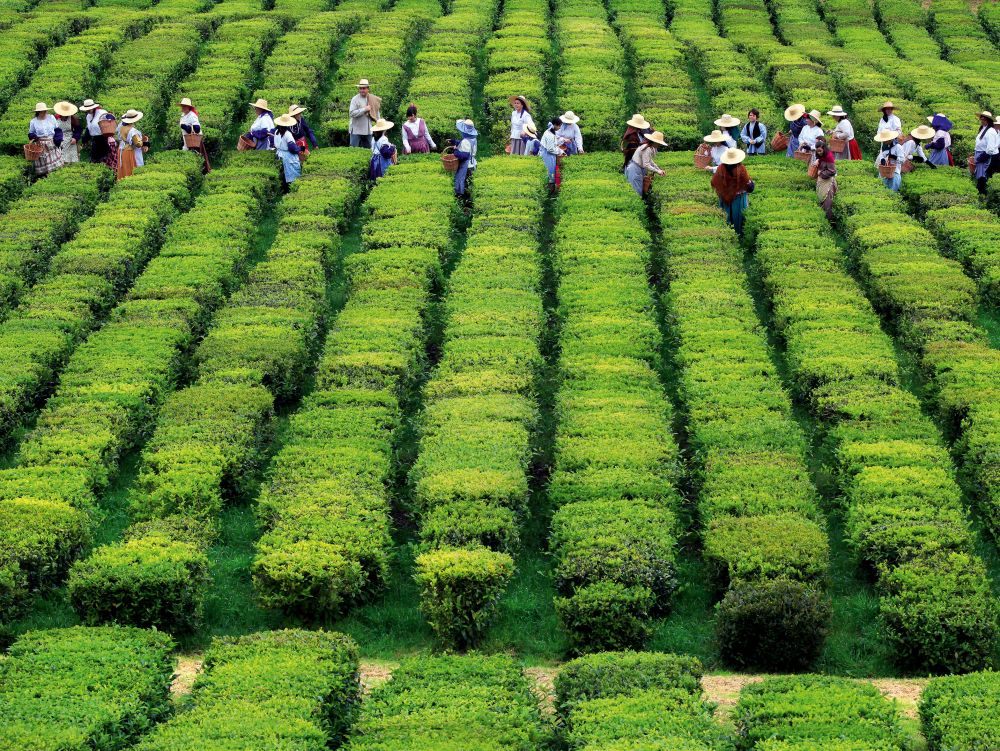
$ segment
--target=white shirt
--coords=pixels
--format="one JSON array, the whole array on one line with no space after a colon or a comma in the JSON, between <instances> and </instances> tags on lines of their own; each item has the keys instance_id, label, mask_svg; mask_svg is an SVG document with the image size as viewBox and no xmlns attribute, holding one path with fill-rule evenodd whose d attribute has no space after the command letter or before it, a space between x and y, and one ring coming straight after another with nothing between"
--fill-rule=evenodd
<instances>
[{"instance_id":1,"label":"white shirt","mask_svg":"<svg viewBox=\"0 0 1000 751\"><path fill-rule=\"evenodd\" d=\"M839 121L833 131L834 134L843 139L849 141L855 139L855 134L853 126L847 118L844 118Z\"/></svg>"},{"instance_id":2,"label":"white shirt","mask_svg":"<svg viewBox=\"0 0 1000 751\"><path fill-rule=\"evenodd\" d=\"M38 138L49 138L53 137L58 126L56 119L52 114L48 114L44 120L39 120L36 116L31 119L29 127L29 135ZM63 137L71 138L72 134L67 135L65 133Z\"/></svg>"},{"instance_id":3,"label":"white shirt","mask_svg":"<svg viewBox=\"0 0 1000 751\"><path fill-rule=\"evenodd\" d=\"M951 147L952 140L949 132L942 130L937 130L935 133L934 140L944 139L943 140L945 150Z\"/></svg>"},{"instance_id":4,"label":"white shirt","mask_svg":"<svg viewBox=\"0 0 1000 751\"><path fill-rule=\"evenodd\" d=\"M198 116L194 111L190 111L187 113L182 115L179 120L179 126L187 125L188 126L193 126L191 132L194 133L193 125L198 125L200 128L200 121ZM187 144L183 145L183 150L188 150Z\"/></svg>"},{"instance_id":5,"label":"white shirt","mask_svg":"<svg viewBox=\"0 0 1000 751\"><path fill-rule=\"evenodd\" d=\"M251 132L255 131L266 130L273 132L275 127L271 115L265 112L256 118L250 129Z\"/></svg>"},{"instance_id":6,"label":"white shirt","mask_svg":"<svg viewBox=\"0 0 1000 751\"><path fill-rule=\"evenodd\" d=\"M817 138L822 137L824 132L820 126L807 125L803 127L800 133L799 140L800 146L807 146L811 149L815 149Z\"/></svg>"},{"instance_id":7,"label":"white shirt","mask_svg":"<svg viewBox=\"0 0 1000 751\"><path fill-rule=\"evenodd\" d=\"M722 131L722 135L725 137L725 141L727 148L737 148L737 142L732 136L728 128L727 128Z\"/></svg>"},{"instance_id":8,"label":"white shirt","mask_svg":"<svg viewBox=\"0 0 1000 751\"><path fill-rule=\"evenodd\" d=\"M887 130L892 130L902 133L902 126L899 117L894 114L890 114L887 119L884 115L880 120L878 126L878 131Z\"/></svg>"},{"instance_id":9,"label":"white shirt","mask_svg":"<svg viewBox=\"0 0 1000 751\"><path fill-rule=\"evenodd\" d=\"M380 137L372 140L372 154L380 154L380 148L385 145L392 145L388 138L385 132L383 131Z\"/></svg>"},{"instance_id":10,"label":"white shirt","mask_svg":"<svg viewBox=\"0 0 1000 751\"><path fill-rule=\"evenodd\" d=\"M890 156L896 159L896 175L900 174L903 161L907 158L903 148L897 143L892 146L888 151L879 151L876 156L876 164L879 165L885 164Z\"/></svg>"},{"instance_id":11,"label":"white shirt","mask_svg":"<svg viewBox=\"0 0 1000 751\"><path fill-rule=\"evenodd\" d=\"M425 121L418 117L411 122L409 120L404 121L401 132L403 144L409 149L409 138L416 138L419 134L420 125ZM436 144L433 139L428 128L427 135L429 146L433 149L437 148Z\"/></svg>"},{"instance_id":12,"label":"white shirt","mask_svg":"<svg viewBox=\"0 0 1000 751\"><path fill-rule=\"evenodd\" d=\"M548 154L557 156L561 154L556 135L551 129L546 129L543 134L540 140L540 148Z\"/></svg>"},{"instance_id":13,"label":"white shirt","mask_svg":"<svg viewBox=\"0 0 1000 751\"><path fill-rule=\"evenodd\" d=\"M975 144L975 151L983 151L991 156L1000 153L1000 134L992 126L987 128L981 134L977 136Z\"/></svg>"},{"instance_id":14,"label":"white shirt","mask_svg":"<svg viewBox=\"0 0 1000 751\"><path fill-rule=\"evenodd\" d=\"M582 132L577 124L572 124L564 123L556 133L565 142L574 142L578 152L583 150L583 143Z\"/></svg>"},{"instance_id":15,"label":"white shirt","mask_svg":"<svg viewBox=\"0 0 1000 751\"><path fill-rule=\"evenodd\" d=\"M901 145L905 160L912 160L913 156L916 155L922 158L926 159L926 155L921 144L916 139L912 139Z\"/></svg>"},{"instance_id":16,"label":"white shirt","mask_svg":"<svg viewBox=\"0 0 1000 751\"><path fill-rule=\"evenodd\" d=\"M284 152L284 157L294 156L289 152L288 146L295 143L295 140L290 131L286 131L282 134L275 134L274 138L275 148L276 152ZM296 158L299 155L295 154Z\"/></svg>"},{"instance_id":17,"label":"white shirt","mask_svg":"<svg viewBox=\"0 0 1000 751\"><path fill-rule=\"evenodd\" d=\"M712 161L715 165L719 165L721 162L721 158L730 147L725 144L720 144L712 147L710 153Z\"/></svg>"},{"instance_id":18,"label":"white shirt","mask_svg":"<svg viewBox=\"0 0 1000 751\"><path fill-rule=\"evenodd\" d=\"M516 110L512 110L511 116L510 139L517 139L521 138L523 131L529 126L535 130L535 125L532 116L527 110L522 110L519 114Z\"/></svg>"},{"instance_id":19,"label":"white shirt","mask_svg":"<svg viewBox=\"0 0 1000 751\"><path fill-rule=\"evenodd\" d=\"M86 126L88 133L92 136L100 136L101 132L99 123L102 118L109 113L102 108L98 107L98 108L89 112L86 117Z\"/></svg>"}]
</instances>

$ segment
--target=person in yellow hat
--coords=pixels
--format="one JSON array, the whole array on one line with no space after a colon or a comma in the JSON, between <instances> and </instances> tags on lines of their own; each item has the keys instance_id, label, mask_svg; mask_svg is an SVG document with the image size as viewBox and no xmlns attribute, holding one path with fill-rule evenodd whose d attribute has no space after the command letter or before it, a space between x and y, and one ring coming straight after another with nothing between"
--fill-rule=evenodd
<instances>
[{"instance_id":1,"label":"person in yellow hat","mask_svg":"<svg viewBox=\"0 0 1000 751\"><path fill-rule=\"evenodd\" d=\"M35 174L39 176L43 176L64 166L61 148L63 133L59 127L54 116L50 114L48 106L40 101L35 107L34 116L29 123L28 134L29 140L42 148L42 154L33 162Z\"/></svg>"},{"instance_id":2,"label":"person in yellow hat","mask_svg":"<svg viewBox=\"0 0 1000 751\"><path fill-rule=\"evenodd\" d=\"M275 127L272 111L266 99L260 98L250 105L255 110L256 118L249 131L243 136L254 141L256 150L274 150L274 143L273 139Z\"/></svg>"},{"instance_id":3,"label":"person in yellow hat","mask_svg":"<svg viewBox=\"0 0 1000 751\"><path fill-rule=\"evenodd\" d=\"M116 139L118 143L119 159L117 174L119 179L131 176L137 168L144 166L144 154L147 150L142 134L137 124L145 115L140 111L130 109L123 114L121 121L116 130Z\"/></svg>"},{"instance_id":4,"label":"person in yellow hat","mask_svg":"<svg viewBox=\"0 0 1000 751\"><path fill-rule=\"evenodd\" d=\"M63 135L61 149L64 164L79 163L79 155L78 142L82 133L82 125L76 116L79 110L77 106L67 101L59 101L53 107L57 124Z\"/></svg>"},{"instance_id":5,"label":"person in yellow hat","mask_svg":"<svg viewBox=\"0 0 1000 751\"><path fill-rule=\"evenodd\" d=\"M725 213L728 221L734 228L739 236L743 237L744 225L744 215L748 205L748 194L754 191L754 183L743 164L746 156L745 152L736 148L727 148L719 167L712 176L711 183L719 198L719 204Z\"/></svg>"},{"instance_id":6,"label":"person in yellow hat","mask_svg":"<svg viewBox=\"0 0 1000 751\"><path fill-rule=\"evenodd\" d=\"M808 124L808 120L805 115L805 106L800 104L791 104L784 112L784 118L789 124L789 129L790 133L786 150L786 156L793 157L795 152L798 151L800 144L800 135L803 128Z\"/></svg>"},{"instance_id":7,"label":"person in yellow hat","mask_svg":"<svg viewBox=\"0 0 1000 751\"><path fill-rule=\"evenodd\" d=\"M1000 171L1000 134L993 126L995 118L990 111L979 112L980 128L975 140L974 153L975 170L974 175L979 193L986 194L986 182L995 172Z\"/></svg>"}]
</instances>

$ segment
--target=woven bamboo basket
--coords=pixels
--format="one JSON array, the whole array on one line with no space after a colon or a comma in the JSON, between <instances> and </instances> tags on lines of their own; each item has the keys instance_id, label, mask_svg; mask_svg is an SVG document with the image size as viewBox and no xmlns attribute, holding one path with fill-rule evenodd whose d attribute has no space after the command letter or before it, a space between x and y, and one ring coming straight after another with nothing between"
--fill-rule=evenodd
<instances>
[{"instance_id":1,"label":"woven bamboo basket","mask_svg":"<svg viewBox=\"0 0 1000 751\"><path fill-rule=\"evenodd\" d=\"M901 170L902 173L909 173L913 171L915 167L913 160L907 160L902 163Z\"/></svg>"},{"instance_id":2,"label":"woven bamboo basket","mask_svg":"<svg viewBox=\"0 0 1000 751\"><path fill-rule=\"evenodd\" d=\"M811 161L813 157L812 151L806 151L798 150L794 152L794 158L797 160L807 162Z\"/></svg>"},{"instance_id":3,"label":"woven bamboo basket","mask_svg":"<svg viewBox=\"0 0 1000 751\"><path fill-rule=\"evenodd\" d=\"M247 138L243 135L241 135L238 142L237 147L237 151L246 151L255 149L255 143L253 139Z\"/></svg>"},{"instance_id":4,"label":"woven bamboo basket","mask_svg":"<svg viewBox=\"0 0 1000 751\"><path fill-rule=\"evenodd\" d=\"M789 142L787 135L780 131L775 134L771 141L771 147L773 151L778 152L786 150Z\"/></svg>"},{"instance_id":5,"label":"woven bamboo basket","mask_svg":"<svg viewBox=\"0 0 1000 751\"><path fill-rule=\"evenodd\" d=\"M890 179L894 177L896 173L896 160L889 160L887 163L878 165L878 171L880 176L885 179Z\"/></svg>"},{"instance_id":6,"label":"woven bamboo basket","mask_svg":"<svg viewBox=\"0 0 1000 751\"><path fill-rule=\"evenodd\" d=\"M819 171L819 166L818 161L814 161L809 164L807 169L807 173L810 178L817 179Z\"/></svg>"},{"instance_id":7,"label":"woven bamboo basket","mask_svg":"<svg viewBox=\"0 0 1000 751\"><path fill-rule=\"evenodd\" d=\"M444 169L449 172L457 172L459 165L459 160L454 154L454 147L448 146L441 152L441 161Z\"/></svg>"},{"instance_id":8,"label":"woven bamboo basket","mask_svg":"<svg viewBox=\"0 0 1000 751\"><path fill-rule=\"evenodd\" d=\"M848 147L848 140L841 137L831 136L829 140L829 146L831 151L838 154L844 153Z\"/></svg>"},{"instance_id":9,"label":"woven bamboo basket","mask_svg":"<svg viewBox=\"0 0 1000 751\"><path fill-rule=\"evenodd\" d=\"M99 127L102 134L106 136L114 135L116 130L117 125L115 121L110 119L103 119L99 121Z\"/></svg>"},{"instance_id":10,"label":"woven bamboo basket","mask_svg":"<svg viewBox=\"0 0 1000 751\"><path fill-rule=\"evenodd\" d=\"M44 148L41 144L34 142L26 143L23 148L25 159L32 162L38 160L44 152Z\"/></svg>"},{"instance_id":11,"label":"woven bamboo basket","mask_svg":"<svg viewBox=\"0 0 1000 751\"><path fill-rule=\"evenodd\" d=\"M203 140L203 135L199 133L184 133L183 139L185 146L189 149L198 149L202 146Z\"/></svg>"},{"instance_id":12,"label":"woven bamboo basket","mask_svg":"<svg viewBox=\"0 0 1000 751\"><path fill-rule=\"evenodd\" d=\"M705 169L711 166L712 160L711 161L710 148L706 143L698 146L694 154L694 166L700 169Z\"/></svg>"}]
</instances>

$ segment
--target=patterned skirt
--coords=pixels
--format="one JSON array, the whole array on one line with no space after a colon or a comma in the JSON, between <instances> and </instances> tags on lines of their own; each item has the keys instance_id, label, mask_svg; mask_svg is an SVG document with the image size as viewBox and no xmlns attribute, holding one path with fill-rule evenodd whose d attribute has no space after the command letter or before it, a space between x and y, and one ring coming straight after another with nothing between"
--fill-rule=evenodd
<instances>
[{"instance_id":1,"label":"patterned skirt","mask_svg":"<svg viewBox=\"0 0 1000 751\"><path fill-rule=\"evenodd\" d=\"M52 137L38 139L38 143L44 148L42 154L38 159L34 161L34 171L37 176L44 176L64 166L62 151L60 147L55 146L53 138Z\"/></svg>"},{"instance_id":2,"label":"patterned skirt","mask_svg":"<svg viewBox=\"0 0 1000 751\"><path fill-rule=\"evenodd\" d=\"M525 155L525 147L526 143L524 139L520 138L511 138L510 141L511 150L510 155Z\"/></svg>"}]
</instances>

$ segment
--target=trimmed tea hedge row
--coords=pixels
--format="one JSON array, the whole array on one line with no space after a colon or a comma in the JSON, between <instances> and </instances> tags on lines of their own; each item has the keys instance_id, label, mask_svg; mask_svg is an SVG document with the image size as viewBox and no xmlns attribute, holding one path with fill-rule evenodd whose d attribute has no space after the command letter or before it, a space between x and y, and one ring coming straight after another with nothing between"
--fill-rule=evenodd
<instances>
[{"instance_id":1,"label":"trimmed tea hedge row","mask_svg":"<svg viewBox=\"0 0 1000 751\"><path fill-rule=\"evenodd\" d=\"M844 496L847 535L859 557L873 568L880 584L879 620L901 663L927 670L965 670L979 668L992 653L997 634L995 604L981 560L971 553L973 541L950 460L937 428L922 413L917 399L900 386L897 365L891 342L857 284L842 268L842 255L831 237L816 229L823 221L812 182L799 166L780 158L754 160L754 176L765 189L754 194L747 226L774 310L774 324L783 336L793 382L827 432Z\"/></svg>"},{"instance_id":2,"label":"trimmed tea hedge row","mask_svg":"<svg viewBox=\"0 0 1000 751\"><path fill-rule=\"evenodd\" d=\"M739 239L704 190L704 171L678 165L657 186L670 287L663 300L676 338L680 397L686 408L689 442L700 466L699 518L704 526L703 551L717 590L726 594L717 609L717 627L723 656L736 664L782 669L802 668L813 661L822 647L831 615L826 589L830 559L827 537L808 472L805 439L792 415L792 405L769 354L745 280Z\"/></svg>"},{"instance_id":3,"label":"trimmed tea hedge row","mask_svg":"<svg viewBox=\"0 0 1000 751\"><path fill-rule=\"evenodd\" d=\"M31 632L20 637L11 647L8 658L0 662L0 747L6 751L30 749L58 749L62 751L111 751L125 747L170 712L169 689L173 673L172 642L166 634L131 628L106 627L100 628L75 627Z\"/></svg>"},{"instance_id":4,"label":"trimmed tea hedge row","mask_svg":"<svg viewBox=\"0 0 1000 751\"><path fill-rule=\"evenodd\" d=\"M4 44L0 54L0 111L4 110L7 104L16 93L29 79L49 51L64 43L67 38L85 28L91 20L86 16L71 14L35 14L26 17L13 28L3 30ZM22 121L27 121L31 113L20 113Z\"/></svg>"},{"instance_id":5,"label":"trimmed tea hedge row","mask_svg":"<svg viewBox=\"0 0 1000 751\"><path fill-rule=\"evenodd\" d=\"M548 106L546 86L546 77L552 75L551 44L549 37L549 2L545 0L507 0L503 5L503 13L498 27L487 44L487 79L484 90L485 103L490 129L490 139L497 153L509 139L511 107L508 99L514 95L523 95L532 107L532 115L537 128L543 129L552 114L546 112Z\"/></svg>"},{"instance_id":6,"label":"trimmed tea hedge row","mask_svg":"<svg viewBox=\"0 0 1000 751\"><path fill-rule=\"evenodd\" d=\"M435 160L411 158L392 168L375 186L365 204L368 218L363 231L364 252L345 259L351 295L326 339L316 378L316 388L292 418L283 447L273 459L269 480L258 503L258 513L264 530L253 566L254 582L262 604L315 618L327 616L385 585L391 551L388 484L393 472L394 436L400 420L400 397L422 370L426 339L425 322L432 286L440 281L442 266L452 242L452 226L458 215L450 178Z\"/></svg>"},{"instance_id":7,"label":"trimmed tea hedge row","mask_svg":"<svg viewBox=\"0 0 1000 751\"><path fill-rule=\"evenodd\" d=\"M337 78L334 83L324 115L325 138L317 137L342 146L348 144L349 108L350 99L357 93L356 85L361 78L367 78L372 84L372 91L383 98L382 115L389 120L394 116L403 97L406 76L411 56L432 23L442 12L441 3L436 0L399 0L390 11L379 14L376 22L364 24L345 44L339 61ZM401 126L402 120L398 120L397 128Z\"/></svg>"},{"instance_id":8,"label":"trimmed tea hedge row","mask_svg":"<svg viewBox=\"0 0 1000 751\"><path fill-rule=\"evenodd\" d=\"M617 148L619 134L624 130L624 122L631 116L626 110L624 72L625 68L624 52L621 43L608 23L606 9L601 0L560 0L555 7L554 28L561 57L559 65L558 98L559 113L572 109L581 119L579 125L583 135L585 149L592 151Z\"/></svg>"},{"instance_id":9,"label":"trimmed tea hedge row","mask_svg":"<svg viewBox=\"0 0 1000 751\"><path fill-rule=\"evenodd\" d=\"M657 653L605 652L586 656L565 664L555 678L556 708L563 730L565 746L572 751L598 751L602 749L651 749L694 751L730 751L734 748L731 737L713 718L713 706L702 699L702 666L696 658Z\"/></svg>"},{"instance_id":10,"label":"trimmed tea hedge row","mask_svg":"<svg viewBox=\"0 0 1000 751\"><path fill-rule=\"evenodd\" d=\"M0 221L2 221L2 214L7 211L13 202L18 199L29 184L27 172L29 166L26 161L18 157L0 156Z\"/></svg>"},{"instance_id":11,"label":"trimmed tea hedge row","mask_svg":"<svg viewBox=\"0 0 1000 751\"><path fill-rule=\"evenodd\" d=\"M472 96L478 73L477 67L496 20L500 0L451 0L449 14L438 17L432 24L421 49L416 55L413 77L409 85L408 100L417 104L431 134L437 143L443 144L444 139L455 136L455 121L459 118L475 118ZM405 121L406 102L400 102L397 123ZM383 116L390 115L391 111L385 110Z\"/></svg>"},{"instance_id":12,"label":"trimmed tea hedge row","mask_svg":"<svg viewBox=\"0 0 1000 751\"><path fill-rule=\"evenodd\" d=\"M265 449L272 438L274 401L291 399L301 392L317 349L326 306L327 273L339 247L338 234L360 193L360 182L367 169L368 154L360 150L323 150L310 160L289 201L284 202L277 235L264 261L254 268L246 284L222 308L194 355L198 376L193 385L171 394L163 404L154 432L142 455L142 466L131 499L132 518L142 521L185 519L204 528L210 541L226 500L247 498L255 485ZM198 627L209 580L201 566L203 545L184 528L178 537L156 523L147 535L140 532L124 543L98 548L91 557L74 565L69 578L70 599L86 622L118 621L178 632ZM171 567L163 562L168 556L178 562Z\"/></svg>"},{"instance_id":13,"label":"trimmed tea hedge row","mask_svg":"<svg viewBox=\"0 0 1000 751\"><path fill-rule=\"evenodd\" d=\"M614 15L614 23L624 43L627 54L634 60L637 104L639 110L655 128L665 132L672 148L686 149L693 148L701 142L702 135L697 116L698 106L694 86L685 70L686 66L684 48L665 28L664 6L659 0L610 0L609 8ZM619 122L613 133L623 132L625 125Z\"/></svg>"},{"instance_id":14,"label":"trimmed tea hedge row","mask_svg":"<svg viewBox=\"0 0 1000 751\"><path fill-rule=\"evenodd\" d=\"M948 751L962 749L987 749L1000 747L1000 673L984 672L957 676L942 677L932 680L923 691L919 708L923 734L931 751Z\"/></svg>"},{"instance_id":15,"label":"trimmed tea hedge row","mask_svg":"<svg viewBox=\"0 0 1000 751\"><path fill-rule=\"evenodd\" d=\"M36 103L40 101L51 103L61 100L75 101L87 92L94 92L100 87L104 74L117 58L116 52L132 40L147 34L160 19L151 14L109 13L77 36L71 38L63 45L50 51L41 65L37 67L29 83L10 99L6 113L0 119L0 148L18 152L25 141L28 121Z\"/></svg>"},{"instance_id":16,"label":"trimmed tea hedge row","mask_svg":"<svg viewBox=\"0 0 1000 751\"><path fill-rule=\"evenodd\" d=\"M75 238L63 244L50 261L48 273L35 287L7 321L0 324L0 441L5 441L20 426L53 383L61 367L74 348L124 294L140 270L161 245L165 229L181 211L188 208L201 179L200 164L192 155L177 153L160 155L129 180L117 183L91 218L82 222Z\"/></svg>"},{"instance_id":17,"label":"trimmed tea hedge row","mask_svg":"<svg viewBox=\"0 0 1000 751\"><path fill-rule=\"evenodd\" d=\"M388 683L376 689L363 703L358 720L344 748L348 751L422 751L447 747L483 751L532 751L543 746L546 737L535 694L513 658L501 655L487 657L472 655L410 658L403 661Z\"/></svg>"},{"instance_id":18,"label":"trimmed tea hedge row","mask_svg":"<svg viewBox=\"0 0 1000 751\"><path fill-rule=\"evenodd\" d=\"M203 668L186 703L187 710L159 725L133 749L140 751L225 751L232 749L272 748L319 751L335 746L351 725L360 700L357 645L348 637L335 632L279 630L216 640L206 653Z\"/></svg>"},{"instance_id":19,"label":"trimmed tea hedge row","mask_svg":"<svg viewBox=\"0 0 1000 751\"><path fill-rule=\"evenodd\" d=\"M183 97L190 97L198 109L206 145L213 150L222 148L221 140L227 135L233 120L241 120L250 100L250 86L259 74L260 69L283 30L279 22L271 18L263 17L224 23L220 26L213 39L204 48L195 72L180 83L171 97L170 102L177 102Z\"/></svg>"},{"instance_id":20,"label":"trimmed tea hedge row","mask_svg":"<svg viewBox=\"0 0 1000 751\"><path fill-rule=\"evenodd\" d=\"M650 238L642 217L643 203L633 192L622 189L618 154L591 155L569 159L557 206L558 222L554 231L554 265L559 278L559 313L562 320L560 370L562 381L556 400L557 423L554 466L548 491L555 509L549 545L554 559L557 613L575 651L595 651L639 646L648 638L652 614L664 611L676 586L674 567L676 553L678 449L670 430L671 410L657 375L661 338L646 277Z\"/></svg>"},{"instance_id":21,"label":"trimmed tea hedge row","mask_svg":"<svg viewBox=\"0 0 1000 751\"><path fill-rule=\"evenodd\" d=\"M766 751L804 751L821 748L825 751L860 751L864 749L884 751L900 751L907 747L897 707L879 692L875 686L839 677L812 675L766 677L763 682L749 685L742 690L735 712L739 748Z\"/></svg>"},{"instance_id":22,"label":"trimmed tea hedge row","mask_svg":"<svg viewBox=\"0 0 1000 751\"><path fill-rule=\"evenodd\" d=\"M88 163L68 166L35 183L10 205L6 214L0 218L0 318L4 317L18 302L44 271L49 260L59 247L76 232L81 222L89 216L106 196L114 180L114 174L103 165L92 165Z\"/></svg>"},{"instance_id":23,"label":"trimmed tea hedge row","mask_svg":"<svg viewBox=\"0 0 1000 751\"><path fill-rule=\"evenodd\" d=\"M204 191L190 211L171 227L162 249L136 281L127 300L113 309L109 323L89 336L69 359L57 388L21 446L15 468L0 471L0 516L8 527L0 538L0 603L21 600L29 592L58 579L88 539L88 511L94 508L95 498L117 473L120 457L139 442L155 422L157 412L182 371L185 355L197 338L209 315L239 283L253 249L253 233L278 181L271 153L238 155L229 166L207 176Z\"/></svg>"},{"instance_id":24,"label":"trimmed tea hedge row","mask_svg":"<svg viewBox=\"0 0 1000 751\"><path fill-rule=\"evenodd\" d=\"M947 59L970 69L987 71L995 75L1000 71L997 59L998 48L993 43L974 12L968 5L960 0L934 0L928 4L929 23L935 35L943 45Z\"/></svg>"},{"instance_id":25,"label":"trimmed tea hedge row","mask_svg":"<svg viewBox=\"0 0 1000 751\"><path fill-rule=\"evenodd\" d=\"M713 23L713 3L709 0L676 0L671 29L686 45L691 60L701 75L717 115L727 112L745 122L748 109L757 108L761 114L761 121L773 132L784 127L781 110L768 92L757 67L740 49L735 42L716 33ZM699 132L699 143L703 134Z\"/></svg>"},{"instance_id":26,"label":"trimmed tea hedge row","mask_svg":"<svg viewBox=\"0 0 1000 751\"><path fill-rule=\"evenodd\" d=\"M428 551L416 559L416 577L422 587L421 608L436 633L447 643L463 647L477 640L488 624L496 604L513 574L512 554L518 542L518 518L526 509L532 431L538 417L534 390L542 362L538 344L546 321L539 290L541 275L539 239L547 174L539 160L499 158L483 161L477 169L473 200L475 210L463 257L451 276L446 304L441 360L425 387L419 454L409 476L421 525L421 537Z\"/></svg>"}]
</instances>

